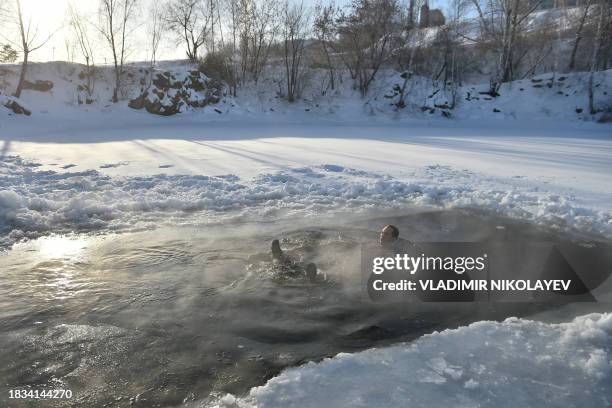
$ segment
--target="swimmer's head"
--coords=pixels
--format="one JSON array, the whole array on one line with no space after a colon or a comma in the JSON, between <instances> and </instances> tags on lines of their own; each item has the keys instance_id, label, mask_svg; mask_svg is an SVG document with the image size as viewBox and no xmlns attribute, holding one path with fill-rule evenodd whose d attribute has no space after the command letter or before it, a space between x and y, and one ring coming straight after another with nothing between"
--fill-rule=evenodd
<instances>
[{"instance_id":1,"label":"swimmer's head","mask_svg":"<svg viewBox=\"0 0 612 408\"><path fill-rule=\"evenodd\" d=\"M385 225L381 231L379 238L380 245L388 245L394 242L398 239L399 235L399 229L393 225Z\"/></svg>"},{"instance_id":2,"label":"swimmer's head","mask_svg":"<svg viewBox=\"0 0 612 408\"><path fill-rule=\"evenodd\" d=\"M279 240L277 239L276 239L272 241L271 248L272 255L273 259L280 259L283 253L282 249L281 249Z\"/></svg>"}]
</instances>

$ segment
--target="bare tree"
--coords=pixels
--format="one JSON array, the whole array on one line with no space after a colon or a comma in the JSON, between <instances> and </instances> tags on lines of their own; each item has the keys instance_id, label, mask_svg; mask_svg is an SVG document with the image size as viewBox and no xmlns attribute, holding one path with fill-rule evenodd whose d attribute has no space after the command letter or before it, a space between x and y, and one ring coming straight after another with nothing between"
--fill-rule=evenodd
<instances>
[{"instance_id":1,"label":"bare tree","mask_svg":"<svg viewBox=\"0 0 612 408\"><path fill-rule=\"evenodd\" d=\"M575 39L573 45L568 66L568 70L574 70L576 63L576 56L579 45L583 37L584 33L585 24L587 21L587 17L592 6L593 0L586 0L586 2L582 8L582 12L579 20L575 35Z\"/></svg>"},{"instance_id":2,"label":"bare tree","mask_svg":"<svg viewBox=\"0 0 612 408\"><path fill-rule=\"evenodd\" d=\"M157 59L157 53L162 36L162 10L160 4L156 1L152 1L148 13L147 27L150 52L150 63L152 68L155 64Z\"/></svg>"},{"instance_id":3,"label":"bare tree","mask_svg":"<svg viewBox=\"0 0 612 408\"><path fill-rule=\"evenodd\" d=\"M6 0L0 0L0 23L3 23L9 20L10 20L10 9L8 5L8 1Z\"/></svg>"},{"instance_id":4,"label":"bare tree","mask_svg":"<svg viewBox=\"0 0 612 408\"><path fill-rule=\"evenodd\" d=\"M315 9L314 33L318 41L318 45L322 48L326 63L329 75L329 85L333 91L335 88L335 65L332 59L331 53L332 51L330 46L335 40L335 22L337 10L333 4L325 6L319 3Z\"/></svg>"},{"instance_id":5,"label":"bare tree","mask_svg":"<svg viewBox=\"0 0 612 408\"><path fill-rule=\"evenodd\" d=\"M129 53L129 42L133 29L132 25L135 18L136 8L139 0L99 0L99 24L98 28L105 40L112 54L115 76L115 84L112 99L114 103L118 102L124 68L124 64Z\"/></svg>"},{"instance_id":6,"label":"bare tree","mask_svg":"<svg viewBox=\"0 0 612 408\"><path fill-rule=\"evenodd\" d=\"M287 95L288 102L294 102L301 92L303 77L303 60L306 37L308 36L310 27L310 14L305 8L303 3L297 4L289 4L289 0L285 0L282 18L283 52L286 79Z\"/></svg>"},{"instance_id":7,"label":"bare tree","mask_svg":"<svg viewBox=\"0 0 612 408\"><path fill-rule=\"evenodd\" d=\"M431 57L422 52L425 47L425 38L426 32L418 27L416 19L414 15L414 10L419 8L423 4L423 0L410 0L408 14L404 17L405 21L404 26L393 54L397 67L404 72L399 75L403 80L402 84L395 89L398 93L398 99L394 106L400 109L406 107L406 99L410 90L409 84L414 80L416 68L417 53L423 54L424 59L429 59ZM432 76L432 70L425 70L421 69L421 74Z\"/></svg>"},{"instance_id":8,"label":"bare tree","mask_svg":"<svg viewBox=\"0 0 612 408\"><path fill-rule=\"evenodd\" d=\"M77 45L70 37L65 37L64 42L64 48L66 56L66 61L68 61L74 64Z\"/></svg>"},{"instance_id":9,"label":"bare tree","mask_svg":"<svg viewBox=\"0 0 612 408\"><path fill-rule=\"evenodd\" d=\"M267 63L272 46L278 34L279 24L279 5L277 1L273 0L239 0L238 6L240 59L241 67L241 76L243 80L250 79L257 82Z\"/></svg>"},{"instance_id":10,"label":"bare tree","mask_svg":"<svg viewBox=\"0 0 612 408\"><path fill-rule=\"evenodd\" d=\"M29 59L31 53L43 47L49 41L53 34L51 34L42 39L39 38L39 34L38 27L33 25L31 17L25 16L21 4L21 0L14 0L12 10L10 9L6 12L10 22L15 26L18 33L18 40L13 40L6 38L12 45L23 57L20 71L19 80L13 96L20 97L23 89L24 82L26 77Z\"/></svg>"},{"instance_id":11,"label":"bare tree","mask_svg":"<svg viewBox=\"0 0 612 408\"><path fill-rule=\"evenodd\" d=\"M342 12L337 21L337 27L342 59L349 70L353 79L355 79L358 88L364 97L367 93L370 85L375 78L382 65L391 55L392 45L395 37L401 29L401 14L399 6L396 0L354 0L346 12Z\"/></svg>"},{"instance_id":12,"label":"bare tree","mask_svg":"<svg viewBox=\"0 0 612 408\"><path fill-rule=\"evenodd\" d=\"M481 34L479 41L492 44L498 55L498 61L492 78L490 92L492 96L496 95L501 83L514 80L517 57L515 50L520 37L527 31L526 26L529 16L539 7L543 0L471 0L479 19Z\"/></svg>"},{"instance_id":13,"label":"bare tree","mask_svg":"<svg viewBox=\"0 0 612 408\"><path fill-rule=\"evenodd\" d=\"M11 44L6 43L4 44L0 44L0 63L13 62L17 60L18 54ZM0 0L0 24L4 24L10 21L10 12L5 0Z\"/></svg>"},{"instance_id":14,"label":"bare tree","mask_svg":"<svg viewBox=\"0 0 612 408\"><path fill-rule=\"evenodd\" d=\"M87 98L91 98L94 90L95 80L95 62L90 30L90 25L84 16L80 13L73 3L68 6L68 13L69 25L81 56L85 62L84 80L85 79L84 89L87 94Z\"/></svg>"},{"instance_id":15,"label":"bare tree","mask_svg":"<svg viewBox=\"0 0 612 408\"><path fill-rule=\"evenodd\" d=\"M165 14L165 18L168 29L184 42L188 59L192 62L196 62L199 56L198 51L206 42L211 31L211 27L213 15L202 0L170 0L166 7Z\"/></svg>"},{"instance_id":16,"label":"bare tree","mask_svg":"<svg viewBox=\"0 0 612 408\"><path fill-rule=\"evenodd\" d=\"M591 114L596 114L596 109L594 103L594 72L596 71L599 60L601 50L603 46L605 28L610 24L610 3L606 0L600 0L596 10L597 20L597 25L590 64L588 84L588 92L589 110Z\"/></svg>"},{"instance_id":17,"label":"bare tree","mask_svg":"<svg viewBox=\"0 0 612 408\"><path fill-rule=\"evenodd\" d=\"M228 43L226 46L228 59L227 64L228 74L233 80L230 86L230 95L237 96L237 88L239 80L238 75L238 34L240 29L239 8L239 0L227 0L225 4L225 13L227 17L226 21L231 35Z\"/></svg>"}]
</instances>

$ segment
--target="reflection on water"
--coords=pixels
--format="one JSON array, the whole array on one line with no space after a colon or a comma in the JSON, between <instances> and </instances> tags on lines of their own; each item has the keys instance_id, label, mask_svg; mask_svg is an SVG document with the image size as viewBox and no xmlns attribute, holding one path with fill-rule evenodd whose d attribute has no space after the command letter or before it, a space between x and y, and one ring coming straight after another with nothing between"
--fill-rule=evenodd
<instances>
[{"instance_id":1,"label":"reflection on water","mask_svg":"<svg viewBox=\"0 0 612 408\"><path fill-rule=\"evenodd\" d=\"M264 382L284 368L345 351L352 351L412 339L431 331L460 325L476 320L526 314L540 310L536 305L438 304L402 306L374 305L362 302L359 243L376 240L380 226L390 221L399 226L406 238L422 240L556 239L554 234L527 225L459 210L372 220L337 221L324 228L301 228L296 221L199 229L186 228L110 236L49 237L18 246L0 258L0 383L2 387L63 388L73 390L73 401L51 401L48 406L154 406L168 406L202 398L215 391L240 394ZM280 237L283 248L302 260L316 263L326 280L314 282L301 278L278 280L266 265L270 240ZM4 390L0 402L7 403Z\"/></svg>"},{"instance_id":2,"label":"reflection on water","mask_svg":"<svg viewBox=\"0 0 612 408\"><path fill-rule=\"evenodd\" d=\"M78 258L87 245L87 240L81 237L50 236L52 237L44 237L37 240L34 250L38 250L39 256L44 259L73 259Z\"/></svg>"}]
</instances>

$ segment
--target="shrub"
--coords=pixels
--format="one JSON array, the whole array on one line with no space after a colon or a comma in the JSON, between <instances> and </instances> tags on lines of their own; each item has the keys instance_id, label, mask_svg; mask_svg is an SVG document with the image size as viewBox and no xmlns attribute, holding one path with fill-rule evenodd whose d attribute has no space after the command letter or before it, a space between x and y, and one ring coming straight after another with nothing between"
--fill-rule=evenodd
<instances>
[{"instance_id":1,"label":"shrub","mask_svg":"<svg viewBox=\"0 0 612 408\"><path fill-rule=\"evenodd\" d=\"M200 72L204 73L207 77L225 82L229 87L235 87L236 83L236 75L233 68L229 52L223 50L221 51L211 52L207 53L205 57L201 59L198 68Z\"/></svg>"}]
</instances>

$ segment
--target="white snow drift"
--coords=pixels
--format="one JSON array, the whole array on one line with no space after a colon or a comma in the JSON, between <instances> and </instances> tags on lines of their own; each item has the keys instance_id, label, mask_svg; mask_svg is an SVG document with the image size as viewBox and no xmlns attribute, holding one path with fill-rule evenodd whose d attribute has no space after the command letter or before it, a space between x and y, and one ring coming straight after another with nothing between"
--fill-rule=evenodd
<instances>
[{"instance_id":1,"label":"white snow drift","mask_svg":"<svg viewBox=\"0 0 612 408\"><path fill-rule=\"evenodd\" d=\"M289 169L260 174L246 181L234 175L203 176L193 175L107 176L95 170L76 172L60 172L37 169L37 163L25 161L18 157L7 156L0 165L0 244L7 246L24 237L32 238L47 233L67 233L75 231L135 230L171 223L204 223L238 216L271 217L283 215L304 216L345 211L367 211L373 209L398 209L415 206L484 208L515 217L565 228L577 228L610 235L611 217L608 212L582 208L570 199L517 184L500 189L501 182L466 170L457 170L443 166L427 166L405 180L376 172L361 171L330 164Z\"/></svg>"}]
</instances>

